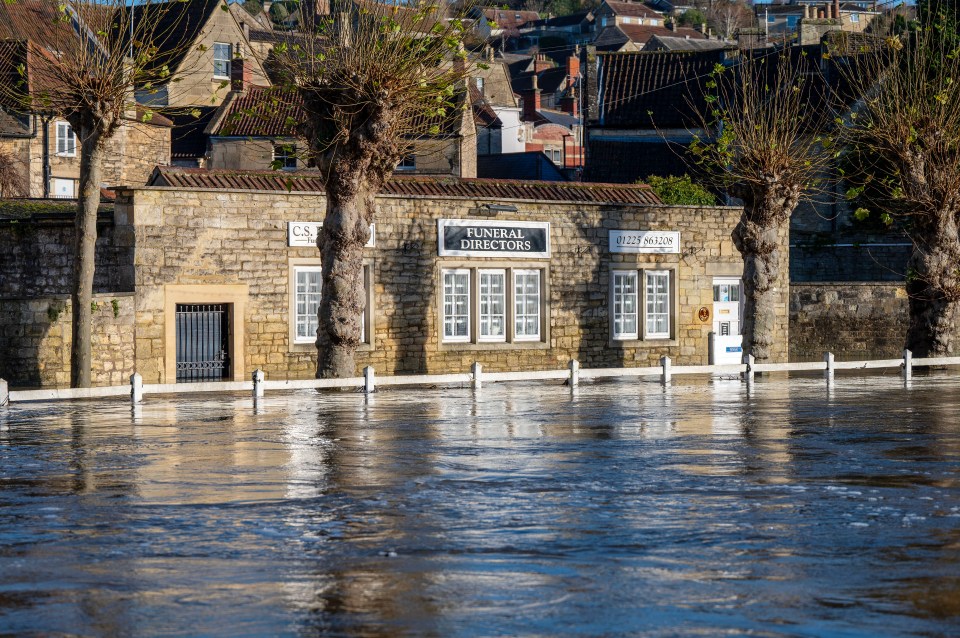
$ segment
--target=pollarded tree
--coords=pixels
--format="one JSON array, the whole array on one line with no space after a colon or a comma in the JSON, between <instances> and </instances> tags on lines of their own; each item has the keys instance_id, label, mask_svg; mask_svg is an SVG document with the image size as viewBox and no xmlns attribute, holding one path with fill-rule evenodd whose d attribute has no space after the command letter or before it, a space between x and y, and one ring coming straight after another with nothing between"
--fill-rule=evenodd
<instances>
[{"instance_id":1,"label":"pollarded tree","mask_svg":"<svg viewBox=\"0 0 960 638\"><path fill-rule=\"evenodd\" d=\"M96 225L105 156L109 142L125 121L150 120L150 110L138 109L134 101L134 88L149 88L173 80L164 61L177 53L161 43L172 41L179 22L166 14L178 3L137 2L132 18L126 0L71 0L63 3L50 0L12 0L8 5L11 31L23 37L0 42L0 100L6 108L27 113L41 114L66 120L79 140L80 165L72 296L71 384L75 387L91 386L92 302L95 260Z\"/></svg>"},{"instance_id":2,"label":"pollarded tree","mask_svg":"<svg viewBox=\"0 0 960 638\"><path fill-rule=\"evenodd\" d=\"M332 4L333 19L327 20L305 14L305 31L313 36L298 39L296 43L278 46L273 53L280 78L278 90L296 92L302 101L304 120L299 129L309 148L309 159L321 172L326 194L326 211L318 242L322 260L323 295L318 314L318 377L344 377L356 374L354 353L361 340L361 314L364 308L362 254L375 215L377 194L400 161L410 152L412 140L430 132L462 105L462 84L469 67L462 43L466 28L460 18L446 16L446 5L423 0L402 6L362 0L351 0Z\"/></svg>"},{"instance_id":3,"label":"pollarded tree","mask_svg":"<svg viewBox=\"0 0 960 638\"><path fill-rule=\"evenodd\" d=\"M843 128L847 143L858 156L874 158L858 178L870 188L880 191L887 199L872 197L877 211L897 219L914 244L906 275L910 314L906 346L919 356L956 355L960 347L960 42L939 24L927 22L920 30L909 33L901 39L890 37L869 48L859 46L844 52L846 76L856 94L863 96Z\"/></svg>"},{"instance_id":4,"label":"pollarded tree","mask_svg":"<svg viewBox=\"0 0 960 638\"><path fill-rule=\"evenodd\" d=\"M755 57L746 57L730 68L717 65L707 85L706 106L699 109L700 130L715 132L711 138L695 136L691 151L699 169L718 188L743 202L743 213L731 236L744 261L744 319L742 325L744 355L752 354L758 362L771 361L777 336L778 306L784 303L779 286L788 276L780 264L786 254L790 216L803 196L821 183L830 160L829 141L825 136L829 120L826 109L812 97L825 88L816 82L818 61L808 59L798 51L761 52Z\"/></svg>"}]
</instances>

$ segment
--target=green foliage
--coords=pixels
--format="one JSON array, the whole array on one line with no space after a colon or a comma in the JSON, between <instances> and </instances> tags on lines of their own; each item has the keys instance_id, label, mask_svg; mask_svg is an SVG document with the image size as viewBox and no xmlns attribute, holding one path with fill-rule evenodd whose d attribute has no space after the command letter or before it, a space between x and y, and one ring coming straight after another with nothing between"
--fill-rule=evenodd
<instances>
[{"instance_id":1,"label":"green foliage","mask_svg":"<svg viewBox=\"0 0 960 638\"><path fill-rule=\"evenodd\" d=\"M66 306L63 302L56 301L49 304L47 311L48 320L52 323L56 323L64 311Z\"/></svg>"},{"instance_id":2,"label":"green foliage","mask_svg":"<svg viewBox=\"0 0 960 638\"><path fill-rule=\"evenodd\" d=\"M710 206L716 203L714 195L701 185L694 183L688 174L680 176L670 176L664 177L653 175L647 177L646 182L665 204L678 205L699 205Z\"/></svg>"},{"instance_id":3,"label":"green foliage","mask_svg":"<svg viewBox=\"0 0 960 638\"><path fill-rule=\"evenodd\" d=\"M250 14L255 16L262 12L263 8L262 0L245 0L242 5L245 10Z\"/></svg>"},{"instance_id":4,"label":"green foliage","mask_svg":"<svg viewBox=\"0 0 960 638\"><path fill-rule=\"evenodd\" d=\"M96 301L92 301L90 305L91 310L92 314L98 312L100 308L100 304Z\"/></svg>"},{"instance_id":5,"label":"green foliage","mask_svg":"<svg viewBox=\"0 0 960 638\"><path fill-rule=\"evenodd\" d=\"M290 11L283 3L273 3L270 8L269 13L271 20L274 24L282 24L290 17Z\"/></svg>"},{"instance_id":6,"label":"green foliage","mask_svg":"<svg viewBox=\"0 0 960 638\"><path fill-rule=\"evenodd\" d=\"M684 11L677 19L678 24L684 26L696 26L707 22L707 17L703 12L695 8Z\"/></svg>"},{"instance_id":7,"label":"green foliage","mask_svg":"<svg viewBox=\"0 0 960 638\"><path fill-rule=\"evenodd\" d=\"M111 304L113 315L115 319L119 317L120 313L120 302L116 299L111 299Z\"/></svg>"}]
</instances>

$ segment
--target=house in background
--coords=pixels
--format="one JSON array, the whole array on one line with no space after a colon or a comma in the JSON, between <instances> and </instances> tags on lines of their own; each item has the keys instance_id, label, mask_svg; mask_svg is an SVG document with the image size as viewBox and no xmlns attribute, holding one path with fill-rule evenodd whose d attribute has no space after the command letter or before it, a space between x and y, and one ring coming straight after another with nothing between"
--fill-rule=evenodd
<instances>
[{"instance_id":1,"label":"house in background","mask_svg":"<svg viewBox=\"0 0 960 638\"><path fill-rule=\"evenodd\" d=\"M698 131L696 113L705 107L704 86L715 65L724 63L729 51L719 50L706 52L666 51L627 53L600 53L596 55L596 101L591 103L586 124L586 164L585 177L586 181L632 183L652 175L680 175L690 172L683 157L687 146Z\"/></svg>"},{"instance_id":2,"label":"house in background","mask_svg":"<svg viewBox=\"0 0 960 638\"><path fill-rule=\"evenodd\" d=\"M246 35L250 28L238 22L235 11L224 11L222 0L168 0L168 8L157 30L166 36L159 42L160 49L169 51L168 55L158 58L158 63L169 67L171 76L179 80L148 89L142 87L137 90L137 102L155 107L185 107L218 105L230 89L231 65L234 58L248 55L250 45ZM256 82L262 85L269 84L265 71L256 59L250 59L250 73ZM152 5L135 5L134 12L149 11Z\"/></svg>"},{"instance_id":3,"label":"house in background","mask_svg":"<svg viewBox=\"0 0 960 638\"><path fill-rule=\"evenodd\" d=\"M596 23L596 29L601 30L610 26L632 25L655 26L664 26L665 20L663 15L640 2L622 2L611 0L604 0L594 12Z\"/></svg>"},{"instance_id":4,"label":"house in background","mask_svg":"<svg viewBox=\"0 0 960 638\"><path fill-rule=\"evenodd\" d=\"M16 195L38 198L51 197L72 199L77 197L80 171L80 143L68 122L42 110L39 99L32 106L10 103L0 104L0 148L7 153L22 176L17 193L4 193L5 196ZM0 5L0 38L6 51L3 55L6 62L11 62L0 82L26 82L24 92L30 95L40 95L51 88L39 85L50 80L42 74L30 72L36 56L48 55L66 38L76 37L75 25L58 21L54 3L34 0L24 0ZM103 187L145 183L155 165L169 165L172 121L160 114L132 103L122 124L107 146L103 168ZM22 65L22 71L13 71L18 65Z\"/></svg>"},{"instance_id":5,"label":"house in background","mask_svg":"<svg viewBox=\"0 0 960 638\"><path fill-rule=\"evenodd\" d=\"M281 90L253 83L247 60L237 58L233 62L232 71L233 75L232 88L204 131L209 138L209 159L207 166L212 169L263 170L274 167L289 171L306 168L305 149L298 137L296 126L304 117L299 97ZM413 151L397 166L397 173L423 175L449 175L457 177L476 177L476 147L477 141L473 109L462 107L467 95L460 94L460 108L452 109L453 115L438 122L439 132L409 140Z\"/></svg>"}]
</instances>

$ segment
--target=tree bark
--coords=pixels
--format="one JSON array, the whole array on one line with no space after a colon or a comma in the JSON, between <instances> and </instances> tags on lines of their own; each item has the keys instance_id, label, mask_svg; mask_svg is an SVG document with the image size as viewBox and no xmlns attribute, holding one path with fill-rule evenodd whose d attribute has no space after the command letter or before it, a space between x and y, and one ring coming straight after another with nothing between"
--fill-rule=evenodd
<instances>
[{"instance_id":1,"label":"tree bark","mask_svg":"<svg viewBox=\"0 0 960 638\"><path fill-rule=\"evenodd\" d=\"M960 243L956 221L957 215L946 211L938 211L935 216L943 216L942 223L936 225L935 234L915 238L915 247L908 266L907 290L910 316L905 345L916 357L956 356L960 347L960 269Z\"/></svg>"},{"instance_id":2,"label":"tree bark","mask_svg":"<svg viewBox=\"0 0 960 638\"><path fill-rule=\"evenodd\" d=\"M329 179L327 186L327 213L317 241L321 253L323 288L318 314L317 348L318 352L317 378L340 378L354 376L356 372L355 351L362 341L362 317L366 304L363 276L363 249L369 238L369 229L374 217L376 189L358 174L346 179L350 186L344 188L344 179Z\"/></svg>"},{"instance_id":3,"label":"tree bark","mask_svg":"<svg viewBox=\"0 0 960 638\"><path fill-rule=\"evenodd\" d=\"M776 288L782 273L780 267L781 249L776 226L762 226L749 221L745 213L733 232L733 240L744 261L743 281L744 291L744 313L742 327L743 354L753 354L757 363L771 362L771 349L775 342L778 296Z\"/></svg>"},{"instance_id":4,"label":"tree bark","mask_svg":"<svg viewBox=\"0 0 960 638\"><path fill-rule=\"evenodd\" d=\"M97 235L97 217L100 201L100 187L102 175L103 137L94 128L82 125L76 128L80 135L81 147L78 208L75 223L75 250L73 270L72 317L71 386L81 388L90 387L92 382L92 304L95 263L95 250Z\"/></svg>"}]
</instances>

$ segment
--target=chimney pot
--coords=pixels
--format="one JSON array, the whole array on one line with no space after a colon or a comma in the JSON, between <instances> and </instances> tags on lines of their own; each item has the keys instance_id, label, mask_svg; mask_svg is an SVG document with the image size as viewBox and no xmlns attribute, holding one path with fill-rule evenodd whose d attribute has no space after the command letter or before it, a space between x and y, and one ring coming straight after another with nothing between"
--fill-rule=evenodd
<instances>
[{"instance_id":1,"label":"chimney pot","mask_svg":"<svg viewBox=\"0 0 960 638\"><path fill-rule=\"evenodd\" d=\"M245 91L252 83L252 67L249 61L241 57L232 60L230 68L231 84L231 90L236 91Z\"/></svg>"}]
</instances>

